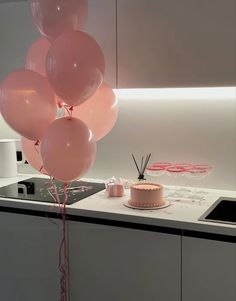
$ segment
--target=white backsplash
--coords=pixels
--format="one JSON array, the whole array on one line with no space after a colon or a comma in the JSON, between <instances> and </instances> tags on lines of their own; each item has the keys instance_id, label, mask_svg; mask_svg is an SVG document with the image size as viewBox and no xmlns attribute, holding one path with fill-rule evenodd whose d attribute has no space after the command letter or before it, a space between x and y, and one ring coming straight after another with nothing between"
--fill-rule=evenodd
<instances>
[{"instance_id":1,"label":"white backsplash","mask_svg":"<svg viewBox=\"0 0 236 301\"><path fill-rule=\"evenodd\" d=\"M213 172L203 180L194 180L183 177L172 177L164 176L151 179L166 184L172 184L236 190L236 88L222 88L217 91L210 89L199 89L202 93L194 93L194 89L167 89L163 95L157 98L153 97L140 99L140 97L132 98L133 97L119 99L120 112L116 126L108 136L98 142L98 151L96 163L89 173L93 178L101 175L105 178L112 176L133 178L137 178L136 168L131 157L131 153L140 158L151 152L152 156L150 162L160 161L185 162L203 164L209 164L213 166Z\"/></svg>"},{"instance_id":2,"label":"white backsplash","mask_svg":"<svg viewBox=\"0 0 236 301\"><path fill-rule=\"evenodd\" d=\"M230 93L220 96L220 89L215 99L208 97L196 97L197 93L190 89L181 89L183 93L181 97L169 89L169 98L165 95L143 99L122 96L119 100L120 111L117 123L111 132L97 144L98 150L96 162L86 176L105 179L113 176L131 179L137 179L137 172L131 156L132 152L138 158L151 152L152 156L150 162L160 161L185 162L204 164L209 164L213 166L213 172L203 180L194 180L184 177L175 177L163 176L156 178L147 177L147 179L154 180L164 184L194 186L223 189L236 190L236 92L230 88ZM15 138L20 136L15 133L0 118L0 138ZM28 173L29 167L25 166L20 169Z\"/></svg>"}]
</instances>

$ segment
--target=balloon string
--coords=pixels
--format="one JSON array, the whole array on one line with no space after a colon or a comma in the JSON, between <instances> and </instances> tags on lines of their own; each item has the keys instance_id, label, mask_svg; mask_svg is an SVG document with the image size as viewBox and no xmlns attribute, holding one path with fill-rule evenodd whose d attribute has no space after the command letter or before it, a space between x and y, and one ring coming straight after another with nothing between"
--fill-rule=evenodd
<instances>
[{"instance_id":1,"label":"balloon string","mask_svg":"<svg viewBox=\"0 0 236 301\"><path fill-rule=\"evenodd\" d=\"M41 141L37 140L34 145L34 147L37 153L39 154L39 148L38 150L40 142Z\"/></svg>"},{"instance_id":2,"label":"balloon string","mask_svg":"<svg viewBox=\"0 0 236 301\"><path fill-rule=\"evenodd\" d=\"M35 151L36 149L37 154L40 154L39 147L40 142L41 141L37 140L34 145ZM39 172L45 174L45 172L43 172L44 167L43 164L42 164L39 170Z\"/></svg>"},{"instance_id":3,"label":"balloon string","mask_svg":"<svg viewBox=\"0 0 236 301\"><path fill-rule=\"evenodd\" d=\"M72 112L73 114L74 107L72 106L65 105L64 107L66 110L70 118L71 116L72 118Z\"/></svg>"},{"instance_id":4,"label":"balloon string","mask_svg":"<svg viewBox=\"0 0 236 301\"><path fill-rule=\"evenodd\" d=\"M68 252L68 237L67 226L68 226L66 218L66 206L68 199L68 193L67 189L69 185L65 183L64 186L64 197L63 204L60 204L62 213L62 224L63 228L62 231L63 235L60 247L59 264L59 269L61 272L61 294L60 301L65 301L69 300L69 292L68 288L69 278L69 274L68 270L69 266L69 260L67 250Z\"/></svg>"},{"instance_id":5,"label":"balloon string","mask_svg":"<svg viewBox=\"0 0 236 301\"><path fill-rule=\"evenodd\" d=\"M69 254L68 250L69 248L68 229L68 223L66 217L66 205L68 201L68 183L64 183L63 194L63 203L60 202L60 198L58 193L57 188L52 177L50 177L50 180L51 186L48 190L54 201L57 204L60 211L61 216L62 220L62 237L59 249L59 260L58 267L61 274L60 279L60 296L59 301L70 301L69 288Z\"/></svg>"}]
</instances>

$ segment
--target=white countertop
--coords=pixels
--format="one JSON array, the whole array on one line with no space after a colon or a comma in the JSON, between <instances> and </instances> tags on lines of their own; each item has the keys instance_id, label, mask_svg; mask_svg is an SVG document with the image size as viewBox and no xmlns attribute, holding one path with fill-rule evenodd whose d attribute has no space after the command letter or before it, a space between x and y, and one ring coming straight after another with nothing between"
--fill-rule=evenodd
<instances>
[{"instance_id":1,"label":"white countertop","mask_svg":"<svg viewBox=\"0 0 236 301\"><path fill-rule=\"evenodd\" d=\"M220 197L236 197L236 191L210 189L192 188L186 187L187 190L200 190L202 198L191 197L188 191L185 198L168 198L171 202L170 206L162 209L152 210L138 210L125 207L124 203L128 201L129 197L129 189L125 189L125 195L120 198L108 198L104 190L100 192L71 205L67 205L67 213L73 215L77 215L81 216L136 223L189 230L236 236L236 225L232 224L200 221L198 220L207 209ZM0 206L52 212L57 212L57 205L49 203L11 199L5 199L0 197ZM14 178L0 178L0 187L33 177L44 177L40 175L34 175L20 174ZM174 193L178 187L170 186L164 186L166 194Z\"/></svg>"}]
</instances>

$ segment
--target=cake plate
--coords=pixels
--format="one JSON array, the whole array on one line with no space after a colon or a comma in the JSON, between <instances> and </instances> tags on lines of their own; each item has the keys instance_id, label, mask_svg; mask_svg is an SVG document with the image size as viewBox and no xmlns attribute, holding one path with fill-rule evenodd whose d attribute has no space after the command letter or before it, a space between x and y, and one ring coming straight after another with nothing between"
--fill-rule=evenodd
<instances>
[{"instance_id":1,"label":"cake plate","mask_svg":"<svg viewBox=\"0 0 236 301\"><path fill-rule=\"evenodd\" d=\"M162 206L152 207L137 207L130 204L129 203L128 201L127 201L123 203L124 206L129 208L143 210L155 210L165 208L171 205L171 202L169 201L165 201L165 204L161 205Z\"/></svg>"}]
</instances>

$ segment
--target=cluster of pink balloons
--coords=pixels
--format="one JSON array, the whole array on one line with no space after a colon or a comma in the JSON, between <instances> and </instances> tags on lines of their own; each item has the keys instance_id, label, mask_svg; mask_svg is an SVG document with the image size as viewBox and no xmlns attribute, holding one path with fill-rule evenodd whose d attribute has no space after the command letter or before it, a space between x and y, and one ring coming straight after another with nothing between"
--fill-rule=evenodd
<instances>
[{"instance_id":1,"label":"cluster of pink balloons","mask_svg":"<svg viewBox=\"0 0 236 301\"><path fill-rule=\"evenodd\" d=\"M10 126L22 136L22 148L28 162L37 170L44 174L49 175L64 182L70 182L84 175L96 160L96 142L109 133L117 120L118 110L117 100L113 91L103 80L105 68L105 61L103 53L97 42L89 35L81 30L86 22L87 12L87 0L30 0L30 7L33 20L42 36L32 44L26 56L25 69L16 70L6 77L0 85L0 110L3 117ZM58 103L62 104L65 109L65 114L62 118L57 118Z\"/></svg>"}]
</instances>

